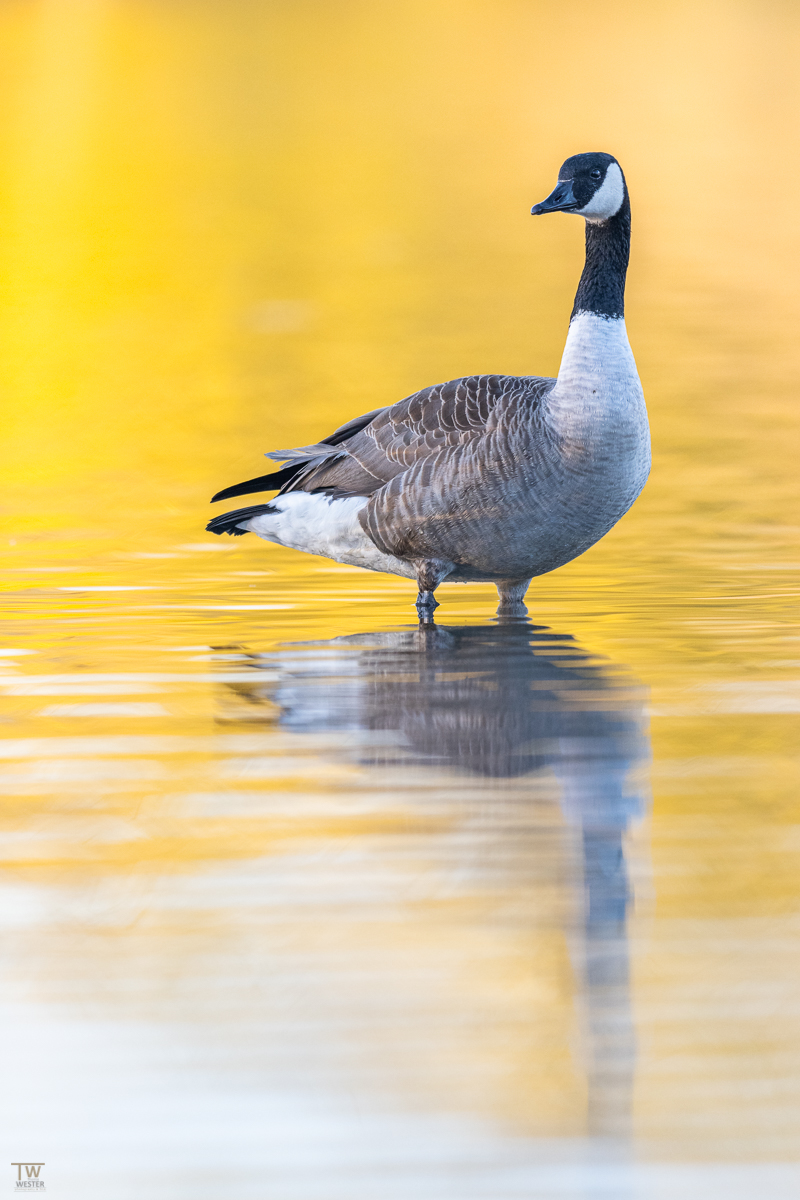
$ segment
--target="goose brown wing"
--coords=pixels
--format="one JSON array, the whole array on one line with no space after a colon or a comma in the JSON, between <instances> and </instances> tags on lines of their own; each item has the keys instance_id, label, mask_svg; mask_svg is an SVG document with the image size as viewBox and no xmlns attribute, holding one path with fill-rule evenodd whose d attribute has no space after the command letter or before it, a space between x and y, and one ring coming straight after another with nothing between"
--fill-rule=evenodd
<instances>
[{"instance_id":1,"label":"goose brown wing","mask_svg":"<svg viewBox=\"0 0 800 1200\"><path fill-rule=\"evenodd\" d=\"M279 495L293 491L324 492L332 496L365 496L371 500L359 518L372 540L385 552L404 557L418 556L431 541L430 530L460 526L466 531L477 494L488 485L501 487L507 468L530 453L529 442L536 437L535 416L540 400L556 381L548 378L486 375L460 378L426 388L389 407L378 409L352 420L316 444L268 453L268 457L286 465L274 472L222 490L213 500L279 489ZM513 488L513 471L509 471L504 486Z\"/></svg>"},{"instance_id":2,"label":"goose brown wing","mask_svg":"<svg viewBox=\"0 0 800 1200\"><path fill-rule=\"evenodd\" d=\"M437 558L490 571L500 550L505 561L511 561L519 533L515 519L524 520L525 501L542 469L540 457L547 435L540 413L541 402L556 380L537 377L482 376L459 380L422 392L385 411L348 444L348 452L370 471L390 476L382 488L376 489L358 516L363 528L381 551L404 559Z\"/></svg>"},{"instance_id":3,"label":"goose brown wing","mask_svg":"<svg viewBox=\"0 0 800 1200\"><path fill-rule=\"evenodd\" d=\"M540 398L554 383L549 378L486 375L461 378L423 389L390 407L379 411L370 422L338 445L339 456L316 462L283 489L324 490L336 495L376 496L386 485L426 462L429 467L408 477L416 491L430 487L433 460L453 463L459 458L445 453L491 440L492 434L502 427L510 429L532 413Z\"/></svg>"}]
</instances>

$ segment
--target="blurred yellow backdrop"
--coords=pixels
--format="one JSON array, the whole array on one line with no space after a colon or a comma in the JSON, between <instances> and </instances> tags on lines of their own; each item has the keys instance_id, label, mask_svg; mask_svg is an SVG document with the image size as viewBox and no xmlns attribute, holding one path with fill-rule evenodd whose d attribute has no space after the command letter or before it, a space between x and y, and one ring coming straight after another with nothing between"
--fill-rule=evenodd
<instances>
[{"instance_id":1,"label":"blurred yellow backdrop","mask_svg":"<svg viewBox=\"0 0 800 1200\"><path fill-rule=\"evenodd\" d=\"M582 230L568 217L533 223L527 209L549 190L563 157L584 148L609 148L624 164L634 201L634 248L628 300L630 330L653 415L657 470L642 512L708 493L685 460L686 444L722 482L751 483L753 442L791 420L798 361L796 345L798 228L795 220L798 14L785 3L575 3L562 7L520 0L444 3L161 3L43 0L6 4L0 13L4 174L0 220L4 266L4 445L21 521L63 520L72 508L196 506L199 525L208 493L241 469L255 474L263 450L316 436L346 416L402 396L421 385L474 370L555 373L581 260ZM759 480L768 507L780 481Z\"/></svg>"}]
</instances>

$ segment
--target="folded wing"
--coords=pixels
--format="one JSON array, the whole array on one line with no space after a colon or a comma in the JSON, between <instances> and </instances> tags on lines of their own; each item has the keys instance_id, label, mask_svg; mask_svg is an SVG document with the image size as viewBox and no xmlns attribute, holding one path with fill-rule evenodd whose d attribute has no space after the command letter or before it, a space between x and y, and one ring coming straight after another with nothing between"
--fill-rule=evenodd
<instances>
[{"instance_id":1,"label":"folded wing","mask_svg":"<svg viewBox=\"0 0 800 1200\"><path fill-rule=\"evenodd\" d=\"M332 497L367 496L368 503L359 515L363 528L382 551L402 558L445 557L452 561L469 561L479 538L503 536L502 523L508 524L508 502L514 492L530 482L525 465L533 466L541 433L538 412L542 398L556 382L547 378L487 375L462 378L424 389L390 407L376 410L350 422L319 443L298 449L272 452L268 456L285 464L280 470L221 491L214 500L265 490L324 492ZM497 529L490 518L493 508L498 511Z\"/></svg>"}]
</instances>

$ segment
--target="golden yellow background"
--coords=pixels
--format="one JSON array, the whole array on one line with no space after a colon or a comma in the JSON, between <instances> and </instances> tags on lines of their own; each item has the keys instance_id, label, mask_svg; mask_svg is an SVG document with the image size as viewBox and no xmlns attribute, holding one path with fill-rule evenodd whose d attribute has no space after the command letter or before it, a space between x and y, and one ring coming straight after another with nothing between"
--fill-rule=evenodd
<instances>
[{"instance_id":1,"label":"golden yellow background","mask_svg":"<svg viewBox=\"0 0 800 1200\"><path fill-rule=\"evenodd\" d=\"M617 155L626 173L633 205L633 248L627 295L627 325L652 417L654 474L633 512L591 553L530 589L531 616L630 670L651 694L654 812L635 849L642 862L632 946L640 1053L633 1121L644 1157L795 1160L800 1099L797 1014L798 813L797 726L800 698L798 419L800 11L782 0L636 4L628 2L245 0L16 0L0 7L3 538L8 646L36 650L16 667L49 676L157 671L219 645L243 652L410 623L412 586L283 551L250 537L220 543L203 532L214 490L265 471L263 451L317 440L346 419L445 378L478 371L555 374L583 256L580 221L529 218L568 155L597 148ZM86 771L8 783L7 831L35 838L5 864L13 885L94 894L98 929L83 916L27 934L13 962L28 995L81 1012L192 1020L197 962L253 953L247 905L199 922L194 910L151 916L151 879L205 873L298 845L359 844L377 872L390 869L393 821L414 829L418 901L380 937L396 938L419 1060L413 1071L380 1022L351 1034L353 1063L370 1054L387 1063L383 1085L410 1110L464 1110L529 1135L580 1135L584 1088L572 1045L574 979L560 922L498 936L482 894L446 912L435 896L439 853L401 798L380 816L331 813L184 820L174 794L196 786L198 741L147 760L184 763L182 780L92 784L90 744L75 752ZM42 700L10 691L3 732L11 739L137 736L210 739L219 732L220 698L202 678L169 691L163 718L43 717ZM344 961L366 963L369 997L335 976L356 1025L392 975L346 921L332 921ZM438 619L462 623L492 616L491 588L443 586ZM288 884L281 926L326 977L323 933L298 934ZM422 981L446 949L453 970L428 1002ZM347 786L321 750L314 795ZM103 841L91 823L113 815L137 834ZM451 1012L466 1012L471 1036L444 1032ZM231 1014L214 1000L205 1014L219 1032ZM530 905L546 904L546 868ZM250 729L238 708L225 729ZM459 824L449 800L437 820Z\"/></svg>"}]
</instances>

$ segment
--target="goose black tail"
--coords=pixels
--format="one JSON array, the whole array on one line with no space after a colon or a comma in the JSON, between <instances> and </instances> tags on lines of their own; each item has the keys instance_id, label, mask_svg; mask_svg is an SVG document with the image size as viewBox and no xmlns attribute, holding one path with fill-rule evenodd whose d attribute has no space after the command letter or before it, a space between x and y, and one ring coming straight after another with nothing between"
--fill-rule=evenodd
<instances>
[{"instance_id":1,"label":"goose black tail","mask_svg":"<svg viewBox=\"0 0 800 1200\"><path fill-rule=\"evenodd\" d=\"M285 452L271 452L267 457L274 457L278 460L292 458L290 462L276 471L223 489L212 497L212 503L237 496L272 490L294 490L286 486L296 481L295 487L314 465L318 465L327 457L339 457L335 450L330 455L319 452L327 446L336 447L362 430L384 409L380 408L351 420L315 445Z\"/></svg>"},{"instance_id":2,"label":"goose black tail","mask_svg":"<svg viewBox=\"0 0 800 1200\"><path fill-rule=\"evenodd\" d=\"M212 519L206 527L207 531L220 535L225 532L232 536L241 536L249 531L240 527L241 523L259 515L279 511L268 504L262 504L236 510L224 514L220 514Z\"/></svg>"},{"instance_id":3,"label":"goose black tail","mask_svg":"<svg viewBox=\"0 0 800 1200\"><path fill-rule=\"evenodd\" d=\"M305 463L299 464L295 462L287 466L263 476L252 479L223 489L212 497L212 503L222 500L253 493L280 489L294 477Z\"/></svg>"}]
</instances>

